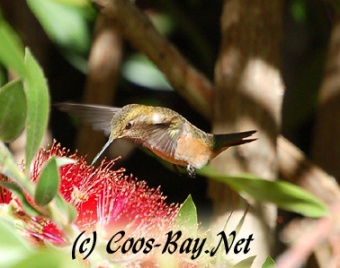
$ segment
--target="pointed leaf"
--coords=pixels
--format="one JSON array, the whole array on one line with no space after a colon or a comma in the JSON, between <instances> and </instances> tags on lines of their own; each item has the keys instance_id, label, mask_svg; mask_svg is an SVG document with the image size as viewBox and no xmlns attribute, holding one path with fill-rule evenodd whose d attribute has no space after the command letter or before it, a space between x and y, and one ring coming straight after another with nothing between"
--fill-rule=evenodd
<instances>
[{"instance_id":1,"label":"pointed leaf","mask_svg":"<svg viewBox=\"0 0 340 268\"><path fill-rule=\"evenodd\" d=\"M1 183L0 181L0 186L4 187L11 191L11 192L15 194L20 201L20 203L23 209L28 215L35 216L43 215L30 204L21 188L17 185L11 182L3 181Z\"/></svg>"},{"instance_id":2,"label":"pointed leaf","mask_svg":"<svg viewBox=\"0 0 340 268\"><path fill-rule=\"evenodd\" d=\"M175 226L179 227L180 228L184 226L190 228L194 228L192 227L197 226L197 212L196 207L190 194L185 201L184 201L179 210L175 220Z\"/></svg>"},{"instance_id":3,"label":"pointed leaf","mask_svg":"<svg viewBox=\"0 0 340 268\"><path fill-rule=\"evenodd\" d=\"M66 157L56 157L57 165L59 167L70 164L74 164L78 161L77 160Z\"/></svg>"},{"instance_id":4,"label":"pointed leaf","mask_svg":"<svg viewBox=\"0 0 340 268\"><path fill-rule=\"evenodd\" d=\"M275 267L275 261L269 256L268 256L262 266L262 268L271 268Z\"/></svg>"},{"instance_id":5,"label":"pointed leaf","mask_svg":"<svg viewBox=\"0 0 340 268\"><path fill-rule=\"evenodd\" d=\"M22 82L19 79L14 81L10 82L0 89L0 139L6 142L10 142L19 136L23 130L25 126L26 112L26 100Z\"/></svg>"},{"instance_id":6,"label":"pointed leaf","mask_svg":"<svg viewBox=\"0 0 340 268\"><path fill-rule=\"evenodd\" d=\"M59 172L56 160L53 156L48 161L44 167L38 179L34 198L36 204L40 206L44 206L48 204L56 195L58 191L60 182L59 177Z\"/></svg>"},{"instance_id":7,"label":"pointed leaf","mask_svg":"<svg viewBox=\"0 0 340 268\"><path fill-rule=\"evenodd\" d=\"M66 206L67 210L68 220L69 224L73 223L76 219L78 215L77 209L70 203L68 202L66 202Z\"/></svg>"},{"instance_id":8,"label":"pointed leaf","mask_svg":"<svg viewBox=\"0 0 340 268\"><path fill-rule=\"evenodd\" d=\"M238 223L235 229L235 230L237 234L241 232L240 231L243 225L245 220L248 213L249 204L248 207L245 209L242 217Z\"/></svg>"},{"instance_id":9,"label":"pointed leaf","mask_svg":"<svg viewBox=\"0 0 340 268\"><path fill-rule=\"evenodd\" d=\"M251 256L247 258L232 266L235 268L247 268L251 267L256 257L257 256Z\"/></svg>"},{"instance_id":10,"label":"pointed leaf","mask_svg":"<svg viewBox=\"0 0 340 268\"><path fill-rule=\"evenodd\" d=\"M26 70L24 63L24 58L23 47L18 37L15 32L3 18L0 14L0 41L1 39L0 46L0 60L6 67L15 70L21 77L25 76Z\"/></svg>"},{"instance_id":11,"label":"pointed leaf","mask_svg":"<svg viewBox=\"0 0 340 268\"><path fill-rule=\"evenodd\" d=\"M31 182L29 178L26 178L22 171L18 168L18 166L15 162L12 155L8 149L3 142L0 142L0 172L9 178L14 182L18 184L20 188L21 188L26 192L31 195L33 195L34 187L33 183Z\"/></svg>"},{"instance_id":12,"label":"pointed leaf","mask_svg":"<svg viewBox=\"0 0 340 268\"><path fill-rule=\"evenodd\" d=\"M226 183L232 188L237 191L248 195L256 200L264 202L271 202L275 204L279 207L285 210L295 212L310 217L321 217L326 215L329 213L327 208L322 202L300 187L284 181L269 181L247 174L240 176L232 176L222 175L217 173L209 167L206 167L198 171L198 174L209 177L214 180Z\"/></svg>"},{"instance_id":13,"label":"pointed leaf","mask_svg":"<svg viewBox=\"0 0 340 268\"><path fill-rule=\"evenodd\" d=\"M27 111L26 128L27 132L26 155L26 170L29 171L30 169L30 164L39 147L44 134L46 130L48 121L49 105L49 100L48 89L44 75L40 67L27 48L25 56L25 63L27 70L27 76L24 85L26 95L27 103Z\"/></svg>"},{"instance_id":14,"label":"pointed leaf","mask_svg":"<svg viewBox=\"0 0 340 268\"><path fill-rule=\"evenodd\" d=\"M62 215L67 215L68 222L71 224L76 218L77 216L77 212L76 208L65 200L64 201L63 197L59 194L58 193L54 201L57 208Z\"/></svg>"}]
</instances>

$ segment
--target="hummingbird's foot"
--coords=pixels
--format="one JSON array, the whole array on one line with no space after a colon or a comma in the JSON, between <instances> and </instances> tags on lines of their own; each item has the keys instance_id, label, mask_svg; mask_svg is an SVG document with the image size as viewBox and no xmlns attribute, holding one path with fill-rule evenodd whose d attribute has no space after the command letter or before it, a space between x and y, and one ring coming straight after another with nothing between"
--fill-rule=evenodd
<instances>
[{"instance_id":1,"label":"hummingbird's foot","mask_svg":"<svg viewBox=\"0 0 340 268\"><path fill-rule=\"evenodd\" d=\"M188 164L187 167L187 171L188 177L193 178L197 177L196 176L196 172L195 167L191 166L193 165Z\"/></svg>"},{"instance_id":2,"label":"hummingbird's foot","mask_svg":"<svg viewBox=\"0 0 340 268\"><path fill-rule=\"evenodd\" d=\"M182 175L179 170L177 165L175 164L173 164L174 171L175 171L177 175L182 176Z\"/></svg>"}]
</instances>

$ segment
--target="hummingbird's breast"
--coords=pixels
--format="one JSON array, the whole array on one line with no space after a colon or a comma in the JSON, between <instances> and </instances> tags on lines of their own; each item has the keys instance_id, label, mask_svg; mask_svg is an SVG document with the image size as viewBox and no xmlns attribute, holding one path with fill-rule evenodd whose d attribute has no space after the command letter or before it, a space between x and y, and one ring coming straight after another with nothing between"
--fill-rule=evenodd
<instances>
[{"instance_id":1,"label":"hummingbird's breast","mask_svg":"<svg viewBox=\"0 0 340 268\"><path fill-rule=\"evenodd\" d=\"M212 152L206 141L204 136L198 137L194 131L190 130L191 131L183 131L182 135L178 138L175 154L176 159L191 165L194 167L199 169L206 165L212 156ZM206 133L200 133L203 135Z\"/></svg>"}]
</instances>

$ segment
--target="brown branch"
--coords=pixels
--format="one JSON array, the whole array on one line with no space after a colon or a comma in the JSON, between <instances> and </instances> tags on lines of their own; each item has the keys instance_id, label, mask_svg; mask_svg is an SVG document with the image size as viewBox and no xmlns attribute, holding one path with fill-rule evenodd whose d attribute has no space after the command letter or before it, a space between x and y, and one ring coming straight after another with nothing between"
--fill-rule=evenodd
<instances>
[{"instance_id":1,"label":"brown branch","mask_svg":"<svg viewBox=\"0 0 340 268\"><path fill-rule=\"evenodd\" d=\"M89 59L88 73L85 90L83 98L83 102L88 103L112 105L115 91L115 86L120 66L122 54L122 44L121 37L112 24L105 16L99 15L97 19L95 33L95 37L93 42ZM95 131L89 126L85 124L82 124L78 131L77 144L77 148L85 151L89 158L93 158L98 151L103 145L106 138L103 134Z\"/></svg>"},{"instance_id":2,"label":"brown branch","mask_svg":"<svg viewBox=\"0 0 340 268\"><path fill-rule=\"evenodd\" d=\"M295 146L283 137L281 136L278 140L278 147L279 169L281 178L298 185L307 190L329 205L340 201L340 190L339 186L333 177L332 177L316 165L307 159L303 153Z\"/></svg>"},{"instance_id":3,"label":"brown branch","mask_svg":"<svg viewBox=\"0 0 340 268\"><path fill-rule=\"evenodd\" d=\"M210 118L210 111L212 84L204 75L193 67L179 52L175 47L166 40L166 38L159 33L152 24L146 15L137 8L132 1L120 0L93 0L94 3L99 6L101 13L111 20L120 31L121 33L134 47L142 52L150 58L166 76L170 84L175 88L177 92L185 98L195 109L199 109L207 118Z\"/></svg>"}]
</instances>

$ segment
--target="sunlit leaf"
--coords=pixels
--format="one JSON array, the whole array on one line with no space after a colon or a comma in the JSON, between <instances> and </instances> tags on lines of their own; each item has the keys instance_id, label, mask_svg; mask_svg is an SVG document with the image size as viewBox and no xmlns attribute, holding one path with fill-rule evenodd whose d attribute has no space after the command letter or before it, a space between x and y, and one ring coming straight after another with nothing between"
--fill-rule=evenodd
<instances>
[{"instance_id":1,"label":"sunlit leaf","mask_svg":"<svg viewBox=\"0 0 340 268\"><path fill-rule=\"evenodd\" d=\"M26 95L27 105L27 111L26 128L27 132L26 155L26 170L29 171L30 169L30 164L34 156L38 150L42 139L47 127L49 111L49 96L47 84L42 70L28 49L26 49L25 58L25 65L27 70L27 74L24 85Z\"/></svg>"},{"instance_id":2,"label":"sunlit leaf","mask_svg":"<svg viewBox=\"0 0 340 268\"><path fill-rule=\"evenodd\" d=\"M329 212L325 204L321 201L300 187L284 181L268 181L249 174L244 174L237 176L231 176L220 174L206 165L204 168L196 171L198 175L204 176L214 180L222 182L228 185L236 191L243 194L247 194L249 197L262 202L270 202L285 210L295 212L310 217L319 217L326 216ZM166 167L171 170L173 170L173 166L168 162L157 157L155 158L162 163ZM180 172L187 172L183 169L179 169Z\"/></svg>"},{"instance_id":3,"label":"sunlit leaf","mask_svg":"<svg viewBox=\"0 0 340 268\"><path fill-rule=\"evenodd\" d=\"M0 217L0 238L1 236L0 243L0 267L13 267L13 265L23 259L30 254L30 245L24 240L22 236L20 236L16 230L14 225L9 223L2 217Z\"/></svg>"},{"instance_id":4,"label":"sunlit leaf","mask_svg":"<svg viewBox=\"0 0 340 268\"><path fill-rule=\"evenodd\" d=\"M278 207L288 211L296 212L309 217L319 217L327 215L329 212L325 205L319 200L301 188L290 183L282 181L267 181L248 174L237 176L232 176L222 175L217 173L209 167L205 167L197 172L198 174L209 177L214 180L226 183L235 190L241 193L246 194L253 199L264 202L270 202L276 204Z\"/></svg>"},{"instance_id":5,"label":"sunlit leaf","mask_svg":"<svg viewBox=\"0 0 340 268\"><path fill-rule=\"evenodd\" d=\"M58 250L55 248L52 249L48 248L46 249L37 251L33 251L27 256L19 262L10 268L25 268L29 267L40 268L47 268L45 267L54 268L59 268L70 267L74 268L83 267L77 260L73 260L69 256L69 252L65 251Z\"/></svg>"},{"instance_id":6,"label":"sunlit leaf","mask_svg":"<svg viewBox=\"0 0 340 268\"><path fill-rule=\"evenodd\" d=\"M235 229L236 233L240 233L240 231L243 225L245 220L248 213L248 209L249 208L245 209L242 217L238 223Z\"/></svg>"},{"instance_id":7,"label":"sunlit leaf","mask_svg":"<svg viewBox=\"0 0 340 268\"><path fill-rule=\"evenodd\" d=\"M70 164L74 164L78 161L77 160L66 157L56 157L55 160L56 158L57 166L59 167Z\"/></svg>"},{"instance_id":8,"label":"sunlit leaf","mask_svg":"<svg viewBox=\"0 0 340 268\"><path fill-rule=\"evenodd\" d=\"M64 4L58 1L48 0L27 0L27 2L32 11L40 22L49 37L60 46L80 52L85 52L89 49L90 41L90 37L84 14L82 14L83 10L74 5Z\"/></svg>"},{"instance_id":9,"label":"sunlit leaf","mask_svg":"<svg viewBox=\"0 0 340 268\"><path fill-rule=\"evenodd\" d=\"M31 181L27 178L19 168L15 161L14 160L12 155L8 149L3 142L0 142L0 172L6 176L19 185L21 189L30 194L33 194L33 185Z\"/></svg>"},{"instance_id":10,"label":"sunlit leaf","mask_svg":"<svg viewBox=\"0 0 340 268\"><path fill-rule=\"evenodd\" d=\"M71 223L75 220L77 216L77 212L76 208L65 200L63 198L60 194L57 194L54 200L55 204L59 211L62 215L67 215L67 219L69 223Z\"/></svg>"},{"instance_id":11,"label":"sunlit leaf","mask_svg":"<svg viewBox=\"0 0 340 268\"><path fill-rule=\"evenodd\" d=\"M22 81L16 80L5 85L4 87L0 88L0 140L7 142L11 141L18 137L21 133L25 127L26 111L26 100L24 91Z\"/></svg>"},{"instance_id":12,"label":"sunlit leaf","mask_svg":"<svg viewBox=\"0 0 340 268\"><path fill-rule=\"evenodd\" d=\"M268 256L262 266L262 268L273 268L275 267L275 263L273 259L269 256Z\"/></svg>"},{"instance_id":13,"label":"sunlit leaf","mask_svg":"<svg viewBox=\"0 0 340 268\"><path fill-rule=\"evenodd\" d=\"M59 176L59 172L56 160L53 156L48 161L44 167L38 179L34 198L36 204L40 206L44 206L51 202L52 200L56 195L58 191L60 182Z\"/></svg>"},{"instance_id":14,"label":"sunlit leaf","mask_svg":"<svg viewBox=\"0 0 340 268\"><path fill-rule=\"evenodd\" d=\"M73 223L76 219L78 215L77 209L70 203L68 202L66 202L66 206L67 210L68 220L69 224Z\"/></svg>"},{"instance_id":15,"label":"sunlit leaf","mask_svg":"<svg viewBox=\"0 0 340 268\"><path fill-rule=\"evenodd\" d=\"M0 13L0 60L6 67L15 70L21 77L25 76L26 71L24 63L24 58L23 47L18 37L14 31L9 25L2 17Z\"/></svg>"},{"instance_id":16,"label":"sunlit leaf","mask_svg":"<svg viewBox=\"0 0 340 268\"><path fill-rule=\"evenodd\" d=\"M175 220L175 226L177 226L180 228L184 226L191 228L194 228L194 226L197 226L197 212L196 207L190 194L185 201L184 201L179 210Z\"/></svg>"},{"instance_id":17,"label":"sunlit leaf","mask_svg":"<svg viewBox=\"0 0 340 268\"><path fill-rule=\"evenodd\" d=\"M135 54L128 59L124 64L122 70L124 77L129 81L140 86L151 89L160 90L172 90L172 88L167 81L165 77L146 56L139 54Z\"/></svg>"},{"instance_id":18,"label":"sunlit leaf","mask_svg":"<svg viewBox=\"0 0 340 268\"><path fill-rule=\"evenodd\" d=\"M64 5L68 5L78 7L86 7L90 5L91 5L91 0L54 0L54 2L58 2Z\"/></svg>"},{"instance_id":19,"label":"sunlit leaf","mask_svg":"<svg viewBox=\"0 0 340 268\"><path fill-rule=\"evenodd\" d=\"M251 256L247 258L232 266L235 268L250 268L252 265L256 257L257 256Z\"/></svg>"}]
</instances>

